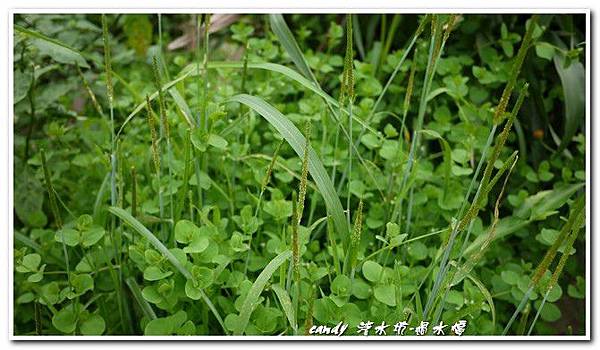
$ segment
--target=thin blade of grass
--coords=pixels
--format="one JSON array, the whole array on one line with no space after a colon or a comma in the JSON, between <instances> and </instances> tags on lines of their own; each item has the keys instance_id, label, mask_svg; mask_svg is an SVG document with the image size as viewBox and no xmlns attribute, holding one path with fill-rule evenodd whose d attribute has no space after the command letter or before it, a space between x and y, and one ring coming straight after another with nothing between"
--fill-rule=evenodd
<instances>
[{"instance_id":1,"label":"thin blade of grass","mask_svg":"<svg viewBox=\"0 0 600 350\"><path fill-rule=\"evenodd\" d=\"M438 139L442 149L443 155L443 162L444 184L444 200L447 193L451 176L452 158L452 153L451 155L452 150L448 142L437 132L433 130L424 129L420 131L422 133L434 138Z\"/></svg>"},{"instance_id":2,"label":"thin blade of grass","mask_svg":"<svg viewBox=\"0 0 600 350\"><path fill-rule=\"evenodd\" d=\"M46 36L36 31L28 29L19 25L15 24L14 25L15 32L32 40L35 40L46 47L48 52L59 52L61 56L55 55L50 55L58 62L72 64L89 69L89 65L81 52L59 41Z\"/></svg>"},{"instance_id":3,"label":"thin blade of grass","mask_svg":"<svg viewBox=\"0 0 600 350\"><path fill-rule=\"evenodd\" d=\"M247 69L258 69L265 70L280 74L290 79L323 98L325 102L339 109L339 104L337 100L332 97L313 83L294 70L279 64L269 63L253 63L247 62ZM166 91L174 88L175 85L188 78L196 76L202 72L203 68L199 68L194 64L190 64L181 71L178 77L171 81L163 84L163 90ZM244 62L227 62L213 61L208 63L207 69L244 69ZM117 132L117 137L122 133L125 127L145 106L145 101L138 104L127 117ZM353 120L355 121L382 141L385 141L384 137L360 118L353 114ZM158 97L158 91L154 91L149 97L151 101ZM340 108L344 113L349 114L348 108Z\"/></svg>"},{"instance_id":4,"label":"thin blade of grass","mask_svg":"<svg viewBox=\"0 0 600 350\"><path fill-rule=\"evenodd\" d=\"M280 112L262 99L258 97L245 94L240 94L230 98L227 102L237 102L246 105L255 111L267 120L283 137L290 145L299 157L303 157L304 149L306 143L306 139L293 123ZM331 180L318 156L312 147L309 147L308 154L308 168L311 175L324 200L328 212L332 217L339 235L343 237L347 237L349 233L349 228L346 220L341 202Z\"/></svg>"},{"instance_id":5,"label":"thin blade of grass","mask_svg":"<svg viewBox=\"0 0 600 350\"><path fill-rule=\"evenodd\" d=\"M314 81L315 78L306 61L292 33L281 14L269 14L269 21L271 28L286 51L298 69L305 77Z\"/></svg>"},{"instance_id":6,"label":"thin blade of grass","mask_svg":"<svg viewBox=\"0 0 600 350\"><path fill-rule=\"evenodd\" d=\"M109 207L109 212L119 218L125 223L149 241L162 255L166 257L173 266L187 279L192 279L192 275L154 234L150 231L141 223L122 208L114 207ZM227 330L220 315L212 302L202 290L200 290L201 296L225 332L227 332Z\"/></svg>"},{"instance_id":7,"label":"thin blade of grass","mask_svg":"<svg viewBox=\"0 0 600 350\"><path fill-rule=\"evenodd\" d=\"M297 333L297 328L296 314L289 295L284 288L277 284L273 284L270 288L274 291L278 298L284 312L295 334Z\"/></svg>"},{"instance_id":8,"label":"thin blade of grass","mask_svg":"<svg viewBox=\"0 0 600 350\"><path fill-rule=\"evenodd\" d=\"M109 212L121 219L125 223L145 238L164 256L168 259L171 263L182 275L188 279L192 278L191 274L177 259L159 239L141 223L122 208L114 207L109 207Z\"/></svg>"},{"instance_id":9,"label":"thin blade of grass","mask_svg":"<svg viewBox=\"0 0 600 350\"><path fill-rule=\"evenodd\" d=\"M55 221L57 227L61 233L61 238L64 258L66 267L68 283L70 290L72 287L70 268L69 257L64 238L62 231L63 226L62 219L58 210L58 207L56 203L56 194L54 188L52 184L51 177L47 164L45 151L43 148L41 151L41 159L45 182L52 214L53 214Z\"/></svg>"},{"instance_id":10,"label":"thin blade of grass","mask_svg":"<svg viewBox=\"0 0 600 350\"><path fill-rule=\"evenodd\" d=\"M478 288L486 300L489 305L492 316L493 329L495 329L496 319L496 313L492 295L482 282L471 274L467 274L467 278L473 282Z\"/></svg>"},{"instance_id":11,"label":"thin blade of grass","mask_svg":"<svg viewBox=\"0 0 600 350\"><path fill-rule=\"evenodd\" d=\"M554 64L561 81L564 98L565 107L564 124L564 131L560 145L556 153L561 153L569 144L584 119L585 113L585 69L580 62L572 62L567 69L564 67L565 59L562 54L554 55Z\"/></svg>"},{"instance_id":12,"label":"thin blade of grass","mask_svg":"<svg viewBox=\"0 0 600 350\"><path fill-rule=\"evenodd\" d=\"M419 132L422 127L427 103L427 99L433 78L435 74L437 65L441 56L445 42L442 38L442 24L437 15L432 15L432 30L428 56L428 62L424 78L420 99L417 118L413 133L407 164L404 170L399 191L406 193L406 187L408 179L413 170L413 164L415 161L415 153L418 146ZM399 213L402 209L404 196L399 196L393 209L392 214L392 221L395 222L399 220Z\"/></svg>"},{"instance_id":13,"label":"thin blade of grass","mask_svg":"<svg viewBox=\"0 0 600 350\"><path fill-rule=\"evenodd\" d=\"M258 298L259 298L267 283L275 271L286 261L291 257L292 253L290 250L286 250L278 255L270 261L257 278L248 292L241 308L239 318L234 331L234 335L242 335L246 329L248 323L251 315L254 309L257 305Z\"/></svg>"},{"instance_id":14,"label":"thin blade of grass","mask_svg":"<svg viewBox=\"0 0 600 350\"><path fill-rule=\"evenodd\" d=\"M145 316L150 320L156 319L157 317L153 310L151 305L143 297L141 291L134 277L128 277L125 281L136 301L140 307Z\"/></svg>"},{"instance_id":15,"label":"thin blade of grass","mask_svg":"<svg viewBox=\"0 0 600 350\"><path fill-rule=\"evenodd\" d=\"M367 117L367 123L376 111L378 107L384 96L394 80L396 76L412 49L412 48L422 33L424 29L426 24L430 18L428 14L420 23L417 29L406 46L403 50L403 54L394 69L383 88L381 93L378 97L370 112L369 117Z\"/></svg>"},{"instance_id":16,"label":"thin blade of grass","mask_svg":"<svg viewBox=\"0 0 600 350\"><path fill-rule=\"evenodd\" d=\"M178 90L175 88L170 88L168 91L176 105L177 106L189 127L193 127L194 123L192 117L192 112L189 106Z\"/></svg>"}]
</instances>

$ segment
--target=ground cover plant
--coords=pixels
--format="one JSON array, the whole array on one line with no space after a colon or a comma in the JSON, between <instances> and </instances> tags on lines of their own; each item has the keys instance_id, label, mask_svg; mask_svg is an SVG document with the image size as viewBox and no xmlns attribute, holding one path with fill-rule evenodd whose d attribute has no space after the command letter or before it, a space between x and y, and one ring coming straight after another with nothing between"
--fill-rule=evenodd
<instances>
[{"instance_id":1,"label":"ground cover plant","mask_svg":"<svg viewBox=\"0 0 600 350\"><path fill-rule=\"evenodd\" d=\"M585 144L585 19L584 15L366 14L285 15L17 14L14 18L14 301L14 335L309 335L345 323L344 335L586 335Z\"/></svg>"}]
</instances>

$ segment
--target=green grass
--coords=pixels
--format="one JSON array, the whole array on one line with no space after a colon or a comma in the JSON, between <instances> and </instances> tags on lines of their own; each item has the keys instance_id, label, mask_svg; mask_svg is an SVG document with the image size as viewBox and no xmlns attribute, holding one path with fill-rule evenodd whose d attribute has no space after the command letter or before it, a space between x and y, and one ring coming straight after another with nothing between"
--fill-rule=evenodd
<instances>
[{"instance_id":1,"label":"green grass","mask_svg":"<svg viewBox=\"0 0 600 350\"><path fill-rule=\"evenodd\" d=\"M431 328L443 321L450 336L450 326L461 320L469 322L464 335L585 334L585 237L585 136L582 101L570 92L582 89L577 80L584 72L582 19L575 15L460 15L450 14L244 15L222 27L223 15L66 15L17 15L15 19L15 119L14 330L19 335L308 335L312 326L350 325L345 335L355 335L360 321L391 325L404 320L414 327L427 320ZM170 43L190 39L184 48L172 50ZM562 45L565 36L573 45Z\"/></svg>"}]
</instances>

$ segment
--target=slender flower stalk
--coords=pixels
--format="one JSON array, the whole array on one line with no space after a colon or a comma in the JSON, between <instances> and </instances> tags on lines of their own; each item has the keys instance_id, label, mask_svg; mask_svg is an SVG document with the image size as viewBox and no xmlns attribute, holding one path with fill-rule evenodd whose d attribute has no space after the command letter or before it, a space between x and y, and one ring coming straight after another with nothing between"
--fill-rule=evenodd
<instances>
[{"instance_id":1,"label":"slender flower stalk","mask_svg":"<svg viewBox=\"0 0 600 350\"><path fill-rule=\"evenodd\" d=\"M158 92L158 99L160 118L161 125L160 129L161 138L166 140L167 165L168 171L169 195L169 199L170 221L172 226L174 226L174 198L172 188L172 181L173 177L172 168L172 151L169 122L166 111L166 105L164 93L162 85L158 60L154 55L153 60L154 85ZM174 246L175 242L174 234L171 235L171 242ZM158 186L162 186L161 182Z\"/></svg>"},{"instance_id":2,"label":"slender flower stalk","mask_svg":"<svg viewBox=\"0 0 600 350\"><path fill-rule=\"evenodd\" d=\"M131 212L134 219L137 215L137 174L135 166L131 166L131 191L132 195L131 204Z\"/></svg>"},{"instance_id":3,"label":"slender flower stalk","mask_svg":"<svg viewBox=\"0 0 600 350\"><path fill-rule=\"evenodd\" d=\"M99 116L103 117L104 113L94 93L90 87L88 82L80 68L78 64L77 66L77 70L80 77L83 83L85 89L95 109Z\"/></svg>"},{"instance_id":4,"label":"slender flower stalk","mask_svg":"<svg viewBox=\"0 0 600 350\"><path fill-rule=\"evenodd\" d=\"M354 87L353 49L353 35L351 15L346 15L346 49L342 79L339 104L342 109L347 100L349 113L348 116L348 149L347 186L348 190L347 195L347 214L348 226L350 223L350 207L351 193L350 189L352 166L353 152L352 148L354 143L352 136L353 127L352 123L353 119L352 110L355 96Z\"/></svg>"},{"instance_id":5,"label":"slender flower stalk","mask_svg":"<svg viewBox=\"0 0 600 350\"><path fill-rule=\"evenodd\" d=\"M531 334L537 321L550 294L554 287L558 284L558 280L563 270L570 255L570 252L572 248L580 230L584 223L585 219L585 211L582 211L579 216L574 225L572 232L569 236L564 246L564 250L553 274L552 275L545 292L544 297L542 301L532 322L527 335Z\"/></svg>"},{"instance_id":6,"label":"slender flower stalk","mask_svg":"<svg viewBox=\"0 0 600 350\"><path fill-rule=\"evenodd\" d=\"M41 149L41 159L44 176L50 207L57 227L61 233L61 237L62 245L66 268L69 288L72 288L70 268L69 257L64 238L64 233L62 233L63 224L62 219L59 212L56 200L56 193L53 186L50 173L48 167L46 157L45 149Z\"/></svg>"},{"instance_id":7,"label":"slender flower stalk","mask_svg":"<svg viewBox=\"0 0 600 350\"><path fill-rule=\"evenodd\" d=\"M148 95L146 97L146 105L147 119L151 134L151 150L154 168L158 185L158 193L159 205L160 219L162 223L164 216L163 189L161 182L161 159L159 147L160 147L159 143L160 141L157 130L156 125L157 122L155 114L152 108L151 102Z\"/></svg>"},{"instance_id":8,"label":"slender flower stalk","mask_svg":"<svg viewBox=\"0 0 600 350\"><path fill-rule=\"evenodd\" d=\"M268 185L271 178L272 172L276 163L280 150L284 142L283 138L277 146L271 160L264 178L261 184L261 187L256 208L255 207L254 218L258 217L258 214L262 204L262 200L266 189ZM246 272L248 267L250 256L252 253L252 245L253 235L251 235L249 239L248 246L249 246L248 253L246 257L245 265L244 270Z\"/></svg>"},{"instance_id":9,"label":"slender flower stalk","mask_svg":"<svg viewBox=\"0 0 600 350\"><path fill-rule=\"evenodd\" d=\"M575 201L571 207L567 221L563 226L558 236L534 272L528 289L503 331L501 335L506 335L510 329L514 321L524 308L529 300L529 296L533 291L549 268L557 253L559 248L565 243L570 241L569 234L576 236L585 219L585 196L580 196ZM565 251L564 261L558 263L555 273L551 278L550 286L557 281L560 274L568 257L571 247L568 247ZM549 289L546 294L547 297Z\"/></svg>"},{"instance_id":10,"label":"slender flower stalk","mask_svg":"<svg viewBox=\"0 0 600 350\"><path fill-rule=\"evenodd\" d=\"M349 244L347 259L345 265L344 263L345 273L349 274L351 280L353 280L357 263L358 250L360 243L362 234L363 216L363 202L361 198L356 212L355 219Z\"/></svg>"}]
</instances>

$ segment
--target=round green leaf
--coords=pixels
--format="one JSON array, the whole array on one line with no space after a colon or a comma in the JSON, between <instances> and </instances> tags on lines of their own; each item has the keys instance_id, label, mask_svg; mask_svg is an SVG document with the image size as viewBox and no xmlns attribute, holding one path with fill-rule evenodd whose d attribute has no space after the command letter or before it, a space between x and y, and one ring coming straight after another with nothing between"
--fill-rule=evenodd
<instances>
[{"instance_id":1,"label":"round green leaf","mask_svg":"<svg viewBox=\"0 0 600 350\"><path fill-rule=\"evenodd\" d=\"M191 280L187 280L185 286L185 294L191 299L195 300L199 300L202 296L201 288L199 288L195 286L193 281Z\"/></svg>"},{"instance_id":2,"label":"round green leaf","mask_svg":"<svg viewBox=\"0 0 600 350\"><path fill-rule=\"evenodd\" d=\"M546 302L544 305L540 315L543 320L549 322L554 322L560 319L561 315L561 311L560 310L556 305L552 303ZM536 303L536 308L539 308L539 305L541 305L541 301Z\"/></svg>"},{"instance_id":3,"label":"round green leaf","mask_svg":"<svg viewBox=\"0 0 600 350\"><path fill-rule=\"evenodd\" d=\"M459 307L463 305L464 301L463 293L460 292L455 290L450 290L448 293L446 300L447 303L453 304Z\"/></svg>"},{"instance_id":4,"label":"round green leaf","mask_svg":"<svg viewBox=\"0 0 600 350\"><path fill-rule=\"evenodd\" d=\"M355 278L354 282L352 286L352 295L359 299L366 299L370 296L371 290L370 285L360 278Z\"/></svg>"},{"instance_id":5,"label":"round green leaf","mask_svg":"<svg viewBox=\"0 0 600 350\"><path fill-rule=\"evenodd\" d=\"M366 261L362 266L362 271L365 278L371 282L377 282L379 279L380 275L382 271L382 267L378 263L371 261Z\"/></svg>"},{"instance_id":6,"label":"round green leaf","mask_svg":"<svg viewBox=\"0 0 600 350\"><path fill-rule=\"evenodd\" d=\"M194 238L200 234L200 230L195 224L188 220L179 220L175 226L175 239L180 243L187 244L191 242Z\"/></svg>"},{"instance_id":7,"label":"round green leaf","mask_svg":"<svg viewBox=\"0 0 600 350\"><path fill-rule=\"evenodd\" d=\"M70 304L64 308L60 310L54 315L52 319L52 323L56 329L64 333L68 334L73 333L76 327L77 319L77 314L74 309L73 304Z\"/></svg>"},{"instance_id":8,"label":"round green leaf","mask_svg":"<svg viewBox=\"0 0 600 350\"><path fill-rule=\"evenodd\" d=\"M201 253L205 251L209 245L209 241L208 237L204 236L200 236L198 235L192 240L188 246L182 250L186 253Z\"/></svg>"},{"instance_id":9,"label":"round green leaf","mask_svg":"<svg viewBox=\"0 0 600 350\"><path fill-rule=\"evenodd\" d=\"M146 286L142 291L142 297L146 300L152 303L157 304L161 302L162 302L163 298L154 286Z\"/></svg>"},{"instance_id":10,"label":"round green leaf","mask_svg":"<svg viewBox=\"0 0 600 350\"><path fill-rule=\"evenodd\" d=\"M409 244L407 250L409 255L415 259L416 260L422 260L426 259L428 255L428 251L427 246L423 243L419 241Z\"/></svg>"},{"instance_id":11,"label":"round green leaf","mask_svg":"<svg viewBox=\"0 0 600 350\"><path fill-rule=\"evenodd\" d=\"M103 228L99 227L93 227L81 233L81 242L84 247L89 247L93 245L99 241L104 235L105 234L105 230Z\"/></svg>"},{"instance_id":12,"label":"round green leaf","mask_svg":"<svg viewBox=\"0 0 600 350\"><path fill-rule=\"evenodd\" d=\"M552 303L555 302L561 298L563 291L562 293L562 289L559 285L555 285L550 291L547 298L547 301Z\"/></svg>"},{"instance_id":13,"label":"round green leaf","mask_svg":"<svg viewBox=\"0 0 600 350\"><path fill-rule=\"evenodd\" d=\"M148 266L144 271L144 279L151 281L155 281L163 279L169 276L174 272L170 271L162 271L159 267L155 266Z\"/></svg>"},{"instance_id":14,"label":"round green leaf","mask_svg":"<svg viewBox=\"0 0 600 350\"><path fill-rule=\"evenodd\" d=\"M519 281L519 276L516 272L508 270L501 272L501 277L504 282L511 285L516 285Z\"/></svg>"},{"instance_id":15,"label":"round green leaf","mask_svg":"<svg viewBox=\"0 0 600 350\"><path fill-rule=\"evenodd\" d=\"M377 300L389 306L396 306L396 298L395 287L392 285L379 285L374 288L374 295Z\"/></svg>"},{"instance_id":16,"label":"round green leaf","mask_svg":"<svg viewBox=\"0 0 600 350\"><path fill-rule=\"evenodd\" d=\"M350 295L351 289L351 279L344 275L338 275L333 281L331 285L331 290L339 296L346 296Z\"/></svg>"},{"instance_id":17,"label":"round green leaf","mask_svg":"<svg viewBox=\"0 0 600 350\"><path fill-rule=\"evenodd\" d=\"M540 42L535 45L535 49L537 56L545 59L551 61L554 56L555 51L554 46L546 42Z\"/></svg>"},{"instance_id":18,"label":"round green leaf","mask_svg":"<svg viewBox=\"0 0 600 350\"><path fill-rule=\"evenodd\" d=\"M105 322L103 318L99 315L93 315L81 323L80 327L80 331L82 335L103 335L105 328Z\"/></svg>"},{"instance_id":19,"label":"round green leaf","mask_svg":"<svg viewBox=\"0 0 600 350\"><path fill-rule=\"evenodd\" d=\"M192 266L191 272L194 283L198 288L202 289L208 287L213 281L213 271L209 268L197 266Z\"/></svg>"},{"instance_id":20,"label":"round green leaf","mask_svg":"<svg viewBox=\"0 0 600 350\"><path fill-rule=\"evenodd\" d=\"M75 275L71 278L71 282L76 294L78 295L82 295L84 293L89 290L93 290L94 286L94 281L92 277L88 274L78 274L80 275Z\"/></svg>"},{"instance_id":21,"label":"round green leaf","mask_svg":"<svg viewBox=\"0 0 600 350\"><path fill-rule=\"evenodd\" d=\"M216 134L209 134L208 139L208 144L209 144L214 147L219 149L224 150L228 147L228 142L222 137Z\"/></svg>"},{"instance_id":22,"label":"round green leaf","mask_svg":"<svg viewBox=\"0 0 600 350\"><path fill-rule=\"evenodd\" d=\"M62 243L63 241L66 245L71 246L75 246L79 244L79 242L80 236L78 231L74 229L66 228L56 232L55 239L56 241Z\"/></svg>"},{"instance_id":23,"label":"round green leaf","mask_svg":"<svg viewBox=\"0 0 600 350\"><path fill-rule=\"evenodd\" d=\"M158 318L150 321L146 326L144 331L144 335L170 335L172 332L172 320L168 317L166 318Z\"/></svg>"},{"instance_id":24,"label":"round green leaf","mask_svg":"<svg viewBox=\"0 0 600 350\"><path fill-rule=\"evenodd\" d=\"M17 271L22 272L34 272L38 270L39 265L41 261L41 256L38 254L32 253L34 254L29 254L23 257L22 263L21 264L22 268L17 268Z\"/></svg>"}]
</instances>

